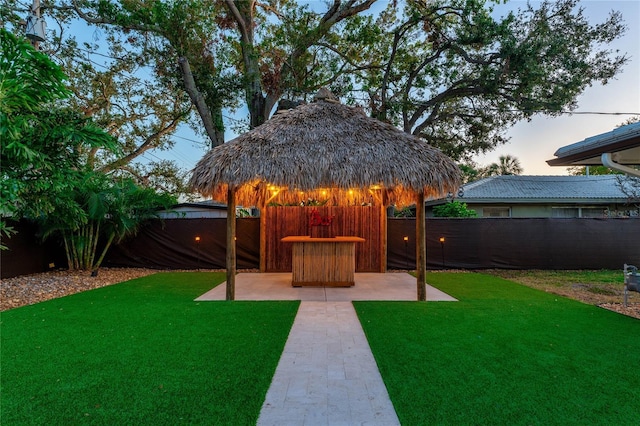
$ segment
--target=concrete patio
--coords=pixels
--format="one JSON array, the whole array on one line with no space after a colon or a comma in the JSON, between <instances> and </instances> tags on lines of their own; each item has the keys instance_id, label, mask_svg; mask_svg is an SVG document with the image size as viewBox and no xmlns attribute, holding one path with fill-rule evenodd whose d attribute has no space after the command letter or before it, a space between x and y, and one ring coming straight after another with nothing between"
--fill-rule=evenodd
<instances>
[{"instance_id":1,"label":"concrete patio","mask_svg":"<svg viewBox=\"0 0 640 426\"><path fill-rule=\"evenodd\" d=\"M351 287L291 287L292 273L241 273L236 276L235 295L235 300L291 300L314 301L345 301L364 300L413 301L417 300L416 278L406 272L392 272L388 273L355 273L355 286ZM206 301L225 300L225 283L223 283L197 298L196 301ZM427 284L427 301L456 301L456 299Z\"/></svg>"}]
</instances>

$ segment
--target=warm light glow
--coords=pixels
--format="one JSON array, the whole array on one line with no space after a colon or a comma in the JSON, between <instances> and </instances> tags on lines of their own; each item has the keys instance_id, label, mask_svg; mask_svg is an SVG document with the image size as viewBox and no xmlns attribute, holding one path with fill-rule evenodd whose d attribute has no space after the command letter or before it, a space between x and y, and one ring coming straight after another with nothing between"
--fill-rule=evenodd
<instances>
[{"instance_id":1,"label":"warm light glow","mask_svg":"<svg viewBox=\"0 0 640 426\"><path fill-rule=\"evenodd\" d=\"M350 190L348 191L349 195L353 195L354 191L352 190Z\"/></svg>"},{"instance_id":2,"label":"warm light glow","mask_svg":"<svg viewBox=\"0 0 640 426\"><path fill-rule=\"evenodd\" d=\"M200 236L196 236L195 238L195 242L200 242L201 239Z\"/></svg>"},{"instance_id":3,"label":"warm light glow","mask_svg":"<svg viewBox=\"0 0 640 426\"><path fill-rule=\"evenodd\" d=\"M440 243L444 243L445 241L445 237L440 237L439 240Z\"/></svg>"},{"instance_id":4,"label":"warm light glow","mask_svg":"<svg viewBox=\"0 0 640 426\"><path fill-rule=\"evenodd\" d=\"M324 190L321 191L322 196L326 196L327 192Z\"/></svg>"},{"instance_id":5,"label":"warm light glow","mask_svg":"<svg viewBox=\"0 0 640 426\"><path fill-rule=\"evenodd\" d=\"M381 188L381 186L379 185L373 185L369 188L372 190L380 190Z\"/></svg>"},{"instance_id":6,"label":"warm light glow","mask_svg":"<svg viewBox=\"0 0 640 426\"><path fill-rule=\"evenodd\" d=\"M273 185L269 185L268 188L272 195L274 195L280 192L280 190L277 186Z\"/></svg>"},{"instance_id":7,"label":"warm light glow","mask_svg":"<svg viewBox=\"0 0 640 426\"><path fill-rule=\"evenodd\" d=\"M409 237L408 236L404 236L403 239L406 243L407 242L409 241Z\"/></svg>"}]
</instances>

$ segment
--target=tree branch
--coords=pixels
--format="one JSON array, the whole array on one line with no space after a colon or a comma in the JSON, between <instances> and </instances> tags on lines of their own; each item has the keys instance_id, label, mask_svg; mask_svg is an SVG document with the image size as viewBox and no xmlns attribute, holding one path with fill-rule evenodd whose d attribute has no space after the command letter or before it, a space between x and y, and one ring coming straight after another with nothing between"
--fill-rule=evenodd
<instances>
[{"instance_id":1,"label":"tree branch","mask_svg":"<svg viewBox=\"0 0 640 426\"><path fill-rule=\"evenodd\" d=\"M125 29L134 30L144 32L148 31L159 32L158 28L154 28L144 25L133 24L129 23L125 25L109 19L101 18L94 18L83 12L81 8L78 4L77 0L72 0L73 9L78 15L82 19L90 23L96 24L100 24L117 25Z\"/></svg>"},{"instance_id":2,"label":"tree branch","mask_svg":"<svg viewBox=\"0 0 640 426\"><path fill-rule=\"evenodd\" d=\"M474 85L475 82L471 81L466 81L470 85L465 87L460 82L456 82L452 87L437 95L428 101L421 103L412 116L411 121L411 128L415 124L420 116L430 108L433 108L433 112L431 113L429 118L425 120L413 130L412 134L418 134L422 132L426 126L432 122L440 107L445 101L458 98L485 93L485 89L479 86ZM454 87L458 85L462 87Z\"/></svg>"},{"instance_id":3,"label":"tree branch","mask_svg":"<svg viewBox=\"0 0 640 426\"><path fill-rule=\"evenodd\" d=\"M292 52L284 62L280 69L281 79L286 79L286 74L293 72L296 68L296 63L307 51L312 46L316 44L326 35L333 25L347 18L370 8L376 0L366 0L359 4L357 0L349 0L343 5L340 0L334 0L332 5L322 17L317 26L301 37ZM275 104L282 94L282 89L277 92L267 94L265 102L267 108ZM284 64L290 65L286 68ZM268 114L267 110L264 114Z\"/></svg>"},{"instance_id":4,"label":"tree branch","mask_svg":"<svg viewBox=\"0 0 640 426\"><path fill-rule=\"evenodd\" d=\"M247 22L244 17L240 12L236 5L234 0L224 0L227 7L233 16L238 26L243 42L248 43L253 43L253 37L252 32L250 28L251 22ZM249 10L253 10L253 5L249 5Z\"/></svg>"},{"instance_id":5,"label":"tree branch","mask_svg":"<svg viewBox=\"0 0 640 426\"><path fill-rule=\"evenodd\" d=\"M185 112L171 119L171 122L153 134L147 137L144 142L129 154L111 163L104 166L99 170L102 172L107 173L121 167L122 165L130 163L133 159L141 155L148 150L154 148L154 143L162 137L174 131L182 120L185 114Z\"/></svg>"},{"instance_id":6,"label":"tree branch","mask_svg":"<svg viewBox=\"0 0 640 426\"><path fill-rule=\"evenodd\" d=\"M178 61L186 90L192 102L195 106L201 118L207 134L211 141L211 148L224 143L224 137L220 140L211 112L203 96L196 86L196 84L187 57L180 57Z\"/></svg>"}]
</instances>

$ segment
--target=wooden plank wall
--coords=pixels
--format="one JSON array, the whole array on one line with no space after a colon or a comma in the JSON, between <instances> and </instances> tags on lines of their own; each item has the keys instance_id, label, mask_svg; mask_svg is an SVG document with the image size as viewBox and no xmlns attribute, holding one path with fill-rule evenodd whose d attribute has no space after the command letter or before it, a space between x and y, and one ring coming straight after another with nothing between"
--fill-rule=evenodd
<instances>
[{"instance_id":1,"label":"wooden plank wall","mask_svg":"<svg viewBox=\"0 0 640 426\"><path fill-rule=\"evenodd\" d=\"M356 272L379 272L387 265L382 265L384 257L381 250L384 237L380 229L381 217L383 210L376 206L308 206L304 207L294 206L270 206L265 209L266 219L266 272L291 272L292 244L282 243L281 238L288 236L310 235L314 237L354 236L365 238L365 242L356 244ZM309 226L311 213L315 209L321 217L333 217L331 225L327 226Z\"/></svg>"}]
</instances>

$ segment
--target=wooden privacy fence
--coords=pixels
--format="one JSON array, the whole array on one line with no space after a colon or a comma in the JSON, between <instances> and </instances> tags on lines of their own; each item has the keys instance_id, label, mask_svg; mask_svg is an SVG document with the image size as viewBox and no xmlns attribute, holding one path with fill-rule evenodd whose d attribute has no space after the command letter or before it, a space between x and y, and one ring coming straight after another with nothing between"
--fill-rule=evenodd
<instances>
[{"instance_id":1,"label":"wooden privacy fence","mask_svg":"<svg viewBox=\"0 0 640 426\"><path fill-rule=\"evenodd\" d=\"M386 222L385 211L379 207L370 206L279 206L266 208L266 268L267 272L291 271L292 253L292 245L281 241L282 237L293 236L327 237L342 236L357 236L366 240L356 245L356 272L382 272L386 266L386 247L384 243L384 232L386 228Z\"/></svg>"},{"instance_id":2,"label":"wooden privacy fence","mask_svg":"<svg viewBox=\"0 0 640 426\"><path fill-rule=\"evenodd\" d=\"M470 269L500 268L511 269L622 269L624 264L640 265L640 219L619 218L597 219L564 219L554 218L532 219L501 218L483 219L446 219L428 218L426 222L427 230L427 266L431 269L451 268ZM218 219L175 219L154 222L145 227L138 236L110 249L103 266L140 267L163 269L224 269L225 263L226 218ZM21 223L16 226L20 233L9 239L2 239L11 250L2 252L1 278L46 271L51 262L56 268L65 267L63 248L52 241L42 244L36 236L36 229L32 225ZM415 269L415 219L395 219L378 216L387 228L386 248L378 252L373 248L376 243L370 238L368 252L360 253L360 272L374 266L383 253L387 254L386 266L390 269ZM260 221L255 218L238 219L237 245L238 268L259 268ZM374 226L378 208L358 207L359 220L341 218L342 213L335 212L337 223L348 222L336 228L336 232L349 233L364 237ZM284 236L307 232L303 221L305 214L290 222L285 220L290 214L278 207L272 211L276 214L283 213L279 233ZM273 268L286 268L286 262L290 260L290 252L279 252L274 249L272 256ZM279 237L272 236L271 244L279 246ZM333 215L330 210L319 210L320 215ZM276 257L281 257L283 263L277 263Z\"/></svg>"}]
</instances>

